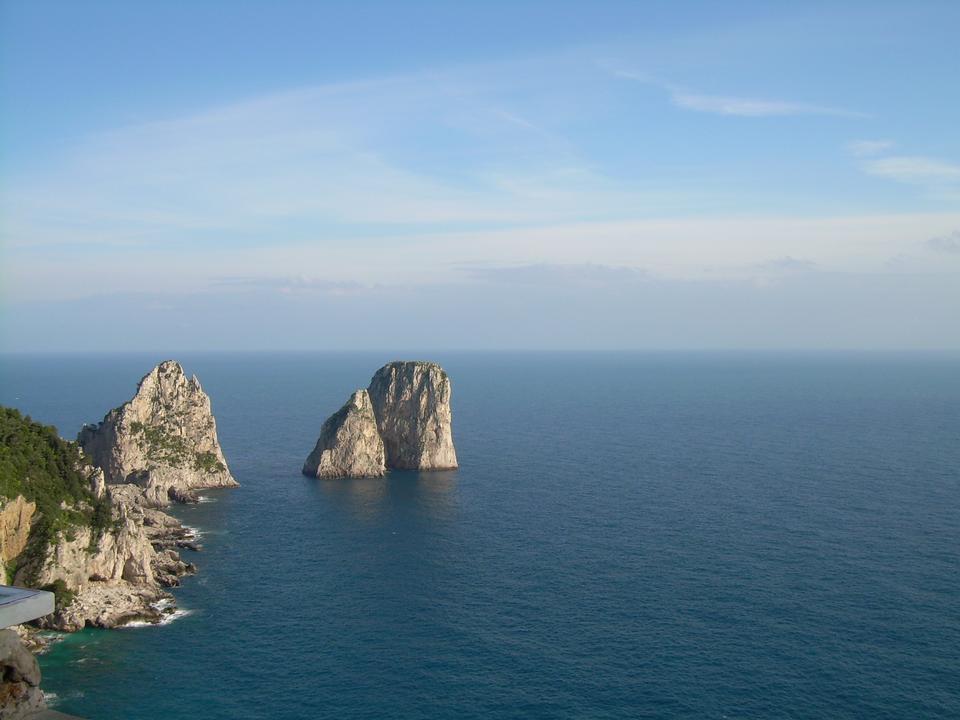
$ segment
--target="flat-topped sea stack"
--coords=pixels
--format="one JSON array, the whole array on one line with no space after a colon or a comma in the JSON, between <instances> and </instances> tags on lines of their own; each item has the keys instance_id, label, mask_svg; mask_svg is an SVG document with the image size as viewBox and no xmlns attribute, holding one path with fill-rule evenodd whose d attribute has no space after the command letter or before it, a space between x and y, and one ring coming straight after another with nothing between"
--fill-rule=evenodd
<instances>
[{"instance_id":1,"label":"flat-topped sea stack","mask_svg":"<svg viewBox=\"0 0 960 720\"><path fill-rule=\"evenodd\" d=\"M140 381L136 394L130 401L108 413L98 425L87 425L78 434L78 443L96 466L102 469L108 484L135 483L143 487L148 501L163 505L170 500L188 500L194 497L194 490L205 488L233 487L238 485L228 468L219 443L210 401L196 377L188 378L178 362L166 361L157 366Z\"/></svg>"},{"instance_id":2,"label":"flat-topped sea stack","mask_svg":"<svg viewBox=\"0 0 960 720\"><path fill-rule=\"evenodd\" d=\"M387 468L424 471L454 469L458 467L451 429L451 383L446 373L438 364L419 361L390 362L375 373L367 390L358 390L341 409L324 423L318 442L303 467L304 474L324 478L381 476Z\"/></svg>"},{"instance_id":3,"label":"flat-topped sea stack","mask_svg":"<svg viewBox=\"0 0 960 720\"><path fill-rule=\"evenodd\" d=\"M455 469L458 465L451 431L451 383L446 373L438 364L419 361L399 361L389 363L377 371L371 381L368 389L385 449L387 466L395 469L430 470Z\"/></svg>"},{"instance_id":4,"label":"flat-topped sea stack","mask_svg":"<svg viewBox=\"0 0 960 720\"><path fill-rule=\"evenodd\" d=\"M386 472L384 448L368 392L364 390L357 390L340 410L325 421L315 448L306 461L303 468L303 474L320 478L353 477L382 477Z\"/></svg>"}]
</instances>

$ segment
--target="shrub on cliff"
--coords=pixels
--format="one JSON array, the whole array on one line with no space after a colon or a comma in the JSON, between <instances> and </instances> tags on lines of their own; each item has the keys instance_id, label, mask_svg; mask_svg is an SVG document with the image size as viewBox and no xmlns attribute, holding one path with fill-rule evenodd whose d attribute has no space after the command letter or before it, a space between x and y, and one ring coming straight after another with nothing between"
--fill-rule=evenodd
<instances>
[{"instance_id":1,"label":"shrub on cliff","mask_svg":"<svg viewBox=\"0 0 960 720\"><path fill-rule=\"evenodd\" d=\"M21 495L37 504L37 513L30 535L30 543L22 555L40 558L61 531L69 535L73 525L91 526L97 539L108 526L112 518L108 497L97 499L91 491L88 473L89 462L79 451L76 445L60 438L55 428L38 423L13 408L0 406L0 503Z\"/></svg>"}]
</instances>

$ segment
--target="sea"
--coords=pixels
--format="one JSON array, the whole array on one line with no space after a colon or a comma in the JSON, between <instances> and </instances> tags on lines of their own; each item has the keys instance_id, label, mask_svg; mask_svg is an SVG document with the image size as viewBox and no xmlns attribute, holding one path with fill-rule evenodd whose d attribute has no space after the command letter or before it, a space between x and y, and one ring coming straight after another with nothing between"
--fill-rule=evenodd
<instances>
[{"instance_id":1,"label":"sea","mask_svg":"<svg viewBox=\"0 0 960 720\"><path fill-rule=\"evenodd\" d=\"M92 720L380 719L633 718L960 718L960 356L935 354L777 353L422 353L176 354L211 396L225 457L241 488L204 492L201 503L173 509L199 536L203 551L183 554L200 569L174 592L179 610L167 624L67 634L40 661L53 708ZM299 472L323 422L384 363L398 358L441 362L452 380L453 431L461 469L433 473L392 472L384 479L318 481ZM128 398L161 355L3 356L0 360L0 401L56 427L66 439Z\"/></svg>"}]
</instances>

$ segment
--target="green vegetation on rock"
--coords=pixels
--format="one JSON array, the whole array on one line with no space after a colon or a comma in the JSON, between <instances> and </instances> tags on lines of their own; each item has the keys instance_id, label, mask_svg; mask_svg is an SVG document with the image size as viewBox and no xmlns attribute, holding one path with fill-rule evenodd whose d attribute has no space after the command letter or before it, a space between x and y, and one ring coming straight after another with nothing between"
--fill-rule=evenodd
<instances>
[{"instance_id":1,"label":"green vegetation on rock","mask_svg":"<svg viewBox=\"0 0 960 720\"><path fill-rule=\"evenodd\" d=\"M76 445L60 438L55 428L35 422L15 409L0 406L0 497L10 500L20 495L37 504L37 511L27 547L18 559L18 565L23 565L31 559L43 557L49 544L62 532L67 539L75 538L77 526L92 527L94 544L111 523L112 513L108 497L96 499L90 489L89 461L81 454Z\"/></svg>"},{"instance_id":2,"label":"green vegetation on rock","mask_svg":"<svg viewBox=\"0 0 960 720\"><path fill-rule=\"evenodd\" d=\"M217 456L211 452L201 452L195 454L193 463L195 470L204 471L209 473L226 471L225 465L217 459Z\"/></svg>"},{"instance_id":3,"label":"green vegetation on rock","mask_svg":"<svg viewBox=\"0 0 960 720\"><path fill-rule=\"evenodd\" d=\"M178 467L186 465L193 454L184 438L170 433L159 427L145 425L139 422L132 422L130 428L137 436L137 443L145 452L148 460L154 463Z\"/></svg>"},{"instance_id":4,"label":"green vegetation on rock","mask_svg":"<svg viewBox=\"0 0 960 720\"><path fill-rule=\"evenodd\" d=\"M57 579L52 583L39 589L54 593L55 599L55 609L60 610L69 606L75 597L76 593L70 590L62 579Z\"/></svg>"}]
</instances>

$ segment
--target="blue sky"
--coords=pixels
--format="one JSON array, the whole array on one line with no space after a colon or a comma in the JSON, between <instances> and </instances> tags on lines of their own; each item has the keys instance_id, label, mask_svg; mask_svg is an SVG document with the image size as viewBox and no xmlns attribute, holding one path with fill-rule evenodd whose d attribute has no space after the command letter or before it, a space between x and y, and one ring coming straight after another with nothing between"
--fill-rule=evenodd
<instances>
[{"instance_id":1,"label":"blue sky","mask_svg":"<svg viewBox=\"0 0 960 720\"><path fill-rule=\"evenodd\" d=\"M960 348L960 54L956 40L960 6L955 3L583 3L11 2L0 2L0 157L3 306L0 341L5 350L668 348Z\"/></svg>"}]
</instances>

